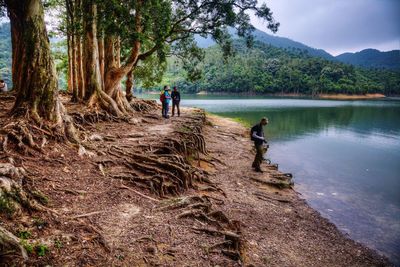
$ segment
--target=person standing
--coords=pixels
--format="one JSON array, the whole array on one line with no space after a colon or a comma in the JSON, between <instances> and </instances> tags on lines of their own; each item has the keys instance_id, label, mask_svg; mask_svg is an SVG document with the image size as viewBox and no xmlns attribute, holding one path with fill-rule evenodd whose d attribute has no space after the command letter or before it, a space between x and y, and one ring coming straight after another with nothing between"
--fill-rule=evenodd
<instances>
[{"instance_id":1,"label":"person standing","mask_svg":"<svg viewBox=\"0 0 400 267\"><path fill-rule=\"evenodd\" d=\"M0 92L7 92L8 90L7 84L6 84L4 80L0 80Z\"/></svg>"},{"instance_id":2,"label":"person standing","mask_svg":"<svg viewBox=\"0 0 400 267\"><path fill-rule=\"evenodd\" d=\"M162 115L164 118L168 118L169 107L171 99L171 95L169 91L169 86L165 85L167 86L164 86L164 89L160 97L160 100L162 104Z\"/></svg>"},{"instance_id":3,"label":"person standing","mask_svg":"<svg viewBox=\"0 0 400 267\"><path fill-rule=\"evenodd\" d=\"M179 106L181 98L180 97L180 92L178 91L176 86L174 86L171 94L172 102L172 116L174 116L175 112L175 106L177 109L177 113L179 117L180 115L180 108Z\"/></svg>"},{"instance_id":4,"label":"person standing","mask_svg":"<svg viewBox=\"0 0 400 267\"><path fill-rule=\"evenodd\" d=\"M263 127L268 124L268 118L265 117L261 119L260 123L259 123L255 125L251 128L251 140L255 142L254 143L256 150L256 154L252 166L257 172L264 172L261 168L261 164L263 160L263 156L264 152L263 145L266 141L264 135Z\"/></svg>"}]
</instances>

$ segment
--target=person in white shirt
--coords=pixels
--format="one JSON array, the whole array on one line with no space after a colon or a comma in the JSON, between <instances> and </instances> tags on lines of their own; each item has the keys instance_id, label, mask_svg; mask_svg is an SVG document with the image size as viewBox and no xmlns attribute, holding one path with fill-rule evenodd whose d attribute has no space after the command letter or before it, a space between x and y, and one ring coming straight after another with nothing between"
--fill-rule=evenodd
<instances>
[{"instance_id":1,"label":"person in white shirt","mask_svg":"<svg viewBox=\"0 0 400 267\"><path fill-rule=\"evenodd\" d=\"M8 90L7 85L4 80L0 80L0 92L7 92Z\"/></svg>"}]
</instances>

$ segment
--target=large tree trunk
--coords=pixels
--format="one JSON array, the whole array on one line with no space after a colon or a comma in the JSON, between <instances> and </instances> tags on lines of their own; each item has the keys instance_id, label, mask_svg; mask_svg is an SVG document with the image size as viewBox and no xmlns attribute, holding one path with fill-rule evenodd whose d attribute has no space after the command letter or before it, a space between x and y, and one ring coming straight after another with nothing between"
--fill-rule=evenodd
<instances>
[{"instance_id":1,"label":"large tree trunk","mask_svg":"<svg viewBox=\"0 0 400 267\"><path fill-rule=\"evenodd\" d=\"M73 91L73 73L72 68L73 70L72 53L72 49L73 51L72 44L72 37L70 32L67 32L67 47L68 63L68 67L67 76L68 74L67 81L67 89L69 93L72 93ZM69 24L68 21L67 24ZM67 27L68 29L68 26Z\"/></svg>"},{"instance_id":2,"label":"large tree trunk","mask_svg":"<svg viewBox=\"0 0 400 267\"><path fill-rule=\"evenodd\" d=\"M100 67L99 60L96 19L97 15L97 8L93 0L83 0L83 8L84 14L83 18L84 32L84 42L83 46L84 58L85 88L86 89L85 96L85 100L88 100L89 107L98 107L107 111L116 116L123 116L124 112L119 108L117 103L107 94L103 91L102 86Z\"/></svg>"},{"instance_id":3,"label":"large tree trunk","mask_svg":"<svg viewBox=\"0 0 400 267\"><path fill-rule=\"evenodd\" d=\"M87 100L96 92L101 90L101 76L100 71L98 51L97 32L96 18L97 14L97 8L93 1L94 0L84 0L83 3L84 20L83 18L84 34L83 51L84 63L85 91L85 99Z\"/></svg>"},{"instance_id":4,"label":"large tree trunk","mask_svg":"<svg viewBox=\"0 0 400 267\"><path fill-rule=\"evenodd\" d=\"M82 100L85 98L84 68L83 59L82 35L81 31L77 31L76 36L77 58L77 66L76 64L77 72L77 78L78 94L78 98ZM82 1L80 0L73 0L75 1L76 13L76 21L78 25L82 25L83 23L82 14L81 16L80 12L82 9Z\"/></svg>"},{"instance_id":5,"label":"large tree trunk","mask_svg":"<svg viewBox=\"0 0 400 267\"><path fill-rule=\"evenodd\" d=\"M85 86L84 79L83 62L82 43L81 39L82 39L80 35L78 35L77 38L78 38L77 49L77 75L79 92L78 94L80 100L85 98Z\"/></svg>"},{"instance_id":6,"label":"large tree trunk","mask_svg":"<svg viewBox=\"0 0 400 267\"><path fill-rule=\"evenodd\" d=\"M72 60L73 64L72 69L72 73L73 77L72 82L73 86L72 97L71 101L73 102L77 102L79 101L78 84L78 75L77 56L77 42L76 44L77 35L74 33L72 36L72 45L73 49L72 54Z\"/></svg>"},{"instance_id":7,"label":"large tree trunk","mask_svg":"<svg viewBox=\"0 0 400 267\"><path fill-rule=\"evenodd\" d=\"M105 53L104 42L104 38L103 36L98 39L99 58L100 70L101 79L102 83L102 88L104 88L104 82L105 62Z\"/></svg>"},{"instance_id":8,"label":"large tree trunk","mask_svg":"<svg viewBox=\"0 0 400 267\"><path fill-rule=\"evenodd\" d=\"M127 115L133 110L130 104L124 96L121 89L121 84L122 80L135 66L139 58L141 44L139 39L133 42L131 51L127 60L121 66L120 57L120 40L118 36L107 35L104 39L104 83L102 80L101 69L97 36L97 8L93 0L83 0L84 24L84 56L85 76L86 100L88 100L89 107L98 108L102 109L116 116L122 116ZM143 0L137 0L135 19L135 27L133 30L139 34L142 30L142 23L141 8L143 4Z\"/></svg>"},{"instance_id":9,"label":"large tree trunk","mask_svg":"<svg viewBox=\"0 0 400 267\"><path fill-rule=\"evenodd\" d=\"M105 92L116 102L119 109L124 113L132 112L133 110L126 97L124 97L121 88L121 83L123 79L136 65L139 58L141 43L139 39L133 42L133 45L129 56L125 63L121 66L120 57L120 40L118 36L109 36L105 43L105 65L104 88ZM143 0L138 0L137 2L135 18L135 26L134 31L138 33L142 33L142 21L141 8L143 4Z\"/></svg>"},{"instance_id":10,"label":"large tree trunk","mask_svg":"<svg viewBox=\"0 0 400 267\"><path fill-rule=\"evenodd\" d=\"M72 124L69 117L65 114L65 110L58 97L58 84L56 70L51 55L50 45L45 26L43 6L40 0L23 0L19 1L9 0L5 0L10 20L13 46L13 84L17 94L16 100L12 112L15 115L27 115L37 123L42 123L46 120L52 121L52 125L56 125L64 134L67 129L67 134L76 141L77 139L72 129ZM67 128L63 127L67 125L71 127Z\"/></svg>"},{"instance_id":11,"label":"large tree trunk","mask_svg":"<svg viewBox=\"0 0 400 267\"><path fill-rule=\"evenodd\" d=\"M17 1L7 0L6 2L10 18L13 38L13 46L15 46L13 58L13 84L15 89L18 93L14 108L14 112L20 108L26 108L30 110L35 119L45 118L50 120L54 119L54 111L57 105L57 75L50 52L50 46L44 22L43 8L40 0L33 0Z\"/></svg>"},{"instance_id":12,"label":"large tree trunk","mask_svg":"<svg viewBox=\"0 0 400 267\"><path fill-rule=\"evenodd\" d=\"M126 85L126 98L128 101L129 102L132 100L133 96L133 87L134 83L133 76L133 70L132 70L127 74Z\"/></svg>"}]
</instances>

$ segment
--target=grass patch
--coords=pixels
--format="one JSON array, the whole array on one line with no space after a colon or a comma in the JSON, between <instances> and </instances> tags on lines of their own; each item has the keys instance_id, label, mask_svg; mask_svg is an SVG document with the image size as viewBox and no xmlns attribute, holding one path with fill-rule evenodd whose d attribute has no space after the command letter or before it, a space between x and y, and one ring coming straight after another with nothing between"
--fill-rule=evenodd
<instances>
[{"instance_id":1,"label":"grass patch","mask_svg":"<svg viewBox=\"0 0 400 267\"><path fill-rule=\"evenodd\" d=\"M41 257L45 256L46 254L49 250L47 246L43 244L37 244L35 247L35 251L38 256Z\"/></svg>"},{"instance_id":2,"label":"grass patch","mask_svg":"<svg viewBox=\"0 0 400 267\"><path fill-rule=\"evenodd\" d=\"M30 231L28 230L19 230L17 236L21 239L25 240L30 238L32 235Z\"/></svg>"},{"instance_id":3,"label":"grass patch","mask_svg":"<svg viewBox=\"0 0 400 267\"><path fill-rule=\"evenodd\" d=\"M12 198L5 192L1 193L0 194L0 212L5 214L8 218L11 218L15 212L16 210L14 202Z\"/></svg>"},{"instance_id":4,"label":"grass patch","mask_svg":"<svg viewBox=\"0 0 400 267\"><path fill-rule=\"evenodd\" d=\"M47 196L41 192L39 191L32 191L32 194L35 199L39 202L44 205L47 205L49 202L49 200Z\"/></svg>"}]
</instances>

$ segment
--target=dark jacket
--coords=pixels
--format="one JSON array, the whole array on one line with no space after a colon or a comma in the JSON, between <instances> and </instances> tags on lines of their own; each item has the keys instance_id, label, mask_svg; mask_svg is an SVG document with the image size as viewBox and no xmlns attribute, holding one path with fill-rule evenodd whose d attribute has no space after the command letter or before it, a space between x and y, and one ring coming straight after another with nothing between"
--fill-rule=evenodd
<instances>
[{"instance_id":1,"label":"dark jacket","mask_svg":"<svg viewBox=\"0 0 400 267\"><path fill-rule=\"evenodd\" d=\"M181 98L180 97L180 93L177 91L172 91L171 96L172 99L174 103L180 102Z\"/></svg>"},{"instance_id":2,"label":"dark jacket","mask_svg":"<svg viewBox=\"0 0 400 267\"><path fill-rule=\"evenodd\" d=\"M263 127L260 123L255 125L251 128L251 132L252 140L253 140L255 145L258 146L263 144L265 140L264 135ZM255 132L256 138L254 135ZM261 137L263 138L260 138Z\"/></svg>"}]
</instances>

